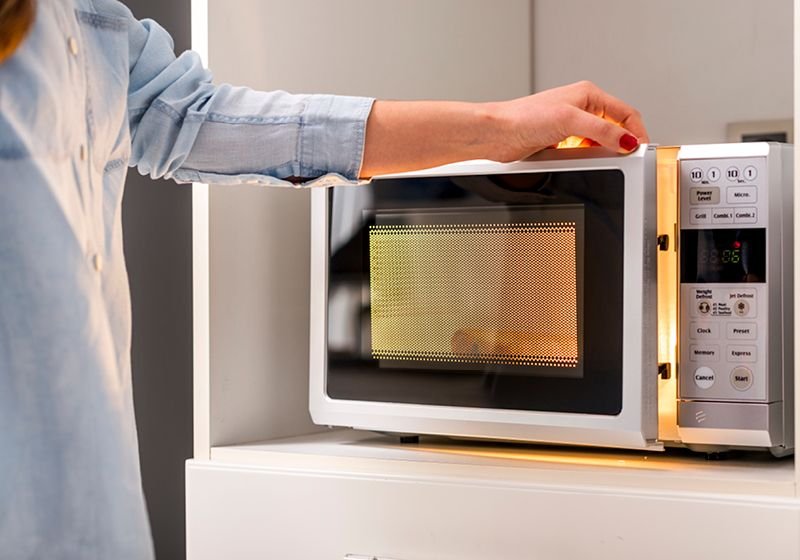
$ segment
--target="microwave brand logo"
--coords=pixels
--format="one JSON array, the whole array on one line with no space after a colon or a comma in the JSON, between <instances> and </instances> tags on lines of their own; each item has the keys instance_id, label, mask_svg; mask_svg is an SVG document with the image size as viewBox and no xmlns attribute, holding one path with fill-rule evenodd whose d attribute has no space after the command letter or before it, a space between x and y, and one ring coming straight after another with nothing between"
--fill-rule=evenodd
<instances>
[{"instance_id":1,"label":"microwave brand logo","mask_svg":"<svg viewBox=\"0 0 800 560\"><path fill-rule=\"evenodd\" d=\"M369 240L372 356L381 360L402 360L575 368L579 361L579 345L576 222L537 222L533 223L427 225L375 225L370 227Z\"/></svg>"}]
</instances>

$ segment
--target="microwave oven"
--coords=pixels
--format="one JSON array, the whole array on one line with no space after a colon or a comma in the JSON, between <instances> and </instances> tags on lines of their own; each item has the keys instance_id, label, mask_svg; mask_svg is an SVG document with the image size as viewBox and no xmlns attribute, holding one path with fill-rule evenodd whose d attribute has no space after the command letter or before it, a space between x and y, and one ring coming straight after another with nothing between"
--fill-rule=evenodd
<instances>
[{"instance_id":1,"label":"microwave oven","mask_svg":"<svg viewBox=\"0 0 800 560\"><path fill-rule=\"evenodd\" d=\"M314 423L406 435L430 435L657 450L676 445L707 453L735 449L761 449L780 457L793 452L793 303L792 147L774 142L665 147L643 145L629 155L617 155L601 147L544 151L529 160L506 164L477 161L376 178L369 184L316 190L312 193L310 410Z\"/></svg>"}]
</instances>

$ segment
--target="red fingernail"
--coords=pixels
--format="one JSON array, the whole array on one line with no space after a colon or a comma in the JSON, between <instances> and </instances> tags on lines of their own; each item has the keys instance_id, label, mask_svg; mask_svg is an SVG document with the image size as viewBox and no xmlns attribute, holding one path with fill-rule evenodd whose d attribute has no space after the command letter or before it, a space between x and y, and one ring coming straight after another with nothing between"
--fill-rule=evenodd
<instances>
[{"instance_id":1,"label":"red fingernail","mask_svg":"<svg viewBox=\"0 0 800 560\"><path fill-rule=\"evenodd\" d=\"M635 149L639 146L639 141L635 136L625 133L620 139L619 144L621 148L627 151L631 151Z\"/></svg>"}]
</instances>

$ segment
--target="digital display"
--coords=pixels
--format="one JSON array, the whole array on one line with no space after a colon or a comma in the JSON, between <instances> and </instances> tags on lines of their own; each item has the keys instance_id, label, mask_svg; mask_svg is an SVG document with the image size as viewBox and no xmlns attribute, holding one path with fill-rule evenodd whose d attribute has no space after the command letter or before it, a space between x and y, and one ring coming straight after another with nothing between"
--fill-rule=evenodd
<instances>
[{"instance_id":1,"label":"digital display","mask_svg":"<svg viewBox=\"0 0 800 560\"><path fill-rule=\"evenodd\" d=\"M681 230L681 282L686 283L753 283L766 282L766 230L762 229L731 229Z\"/></svg>"}]
</instances>

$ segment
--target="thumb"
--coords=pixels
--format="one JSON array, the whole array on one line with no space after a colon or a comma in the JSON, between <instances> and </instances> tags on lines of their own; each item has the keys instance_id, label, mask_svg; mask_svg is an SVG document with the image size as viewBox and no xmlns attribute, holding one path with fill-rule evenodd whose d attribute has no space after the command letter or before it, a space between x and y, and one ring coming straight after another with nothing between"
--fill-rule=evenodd
<instances>
[{"instance_id":1,"label":"thumb","mask_svg":"<svg viewBox=\"0 0 800 560\"><path fill-rule=\"evenodd\" d=\"M639 139L625 128L583 110L575 108L569 116L567 126L569 134L589 138L610 149L623 153L631 152L639 146Z\"/></svg>"}]
</instances>

